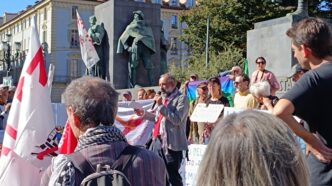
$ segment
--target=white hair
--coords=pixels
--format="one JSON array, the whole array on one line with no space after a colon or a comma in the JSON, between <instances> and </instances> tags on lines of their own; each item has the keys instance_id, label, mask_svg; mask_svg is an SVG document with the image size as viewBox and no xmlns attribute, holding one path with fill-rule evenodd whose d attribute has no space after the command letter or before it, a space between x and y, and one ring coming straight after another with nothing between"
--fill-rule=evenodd
<instances>
[{"instance_id":1,"label":"white hair","mask_svg":"<svg viewBox=\"0 0 332 186\"><path fill-rule=\"evenodd\" d=\"M270 84L266 81L260 81L262 82L257 82L251 85L250 88L250 93L256 97L260 97L264 96L262 97L269 96L270 94Z\"/></svg>"}]
</instances>

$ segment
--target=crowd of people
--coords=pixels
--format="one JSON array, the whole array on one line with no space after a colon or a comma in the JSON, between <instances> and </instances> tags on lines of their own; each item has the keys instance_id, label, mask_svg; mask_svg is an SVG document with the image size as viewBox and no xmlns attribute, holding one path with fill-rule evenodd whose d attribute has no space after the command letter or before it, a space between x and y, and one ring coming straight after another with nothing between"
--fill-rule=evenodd
<instances>
[{"instance_id":1,"label":"crowd of people","mask_svg":"<svg viewBox=\"0 0 332 186\"><path fill-rule=\"evenodd\" d=\"M183 159L190 143L207 144L207 148L199 168L196 185L223 185L227 186L240 185L289 185L293 186L304 185L332 185L332 125L330 125L330 107L332 100L332 33L326 22L316 18L307 18L292 26L287 32L287 36L291 39L294 56L299 63L292 68L292 73L289 77L295 82L294 87L279 99L276 94L280 86L273 72L266 69L266 61L263 56L256 59L256 69L250 77L242 72L240 66L234 66L228 75L236 90L232 101L234 108L245 110L224 117L222 111L216 123L193 122L189 119L197 104L220 104L231 107L230 101L223 93L219 75L198 83L196 89L197 95L195 100L189 102L186 91L187 87L192 83L200 79L193 73L181 88L178 82L170 73L161 75L159 82L160 93L152 89L138 89L137 100L153 99L156 105L147 111L142 108L134 108L135 114L155 123L151 136L151 142L144 148L131 146L119 129L113 126L118 107L118 94L107 81L93 77L83 77L70 82L62 96L69 122L74 135L78 140L78 145L74 153L69 155L59 155L52 160L52 164L43 174L42 185L60 185L71 186L78 185L93 173L101 169L100 165L119 165L122 174L131 185L167 185L180 186L184 184L179 171ZM1 123L10 108L11 87L0 85ZM306 142L308 156L306 159L299 147L298 142L294 137L294 133ZM126 90L122 95L122 101L133 101L133 94ZM301 119L296 120L294 114ZM113 181L120 179L116 177Z\"/></svg>"},{"instance_id":2,"label":"crowd of people","mask_svg":"<svg viewBox=\"0 0 332 186\"><path fill-rule=\"evenodd\" d=\"M191 102L189 116L190 116L198 103L205 103L206 105L213 104L221 104L227 107L230 107L230 101L235 104L232 106L237 109L251 109L266 110L272 113L274 105L276 104L279 99L276 95L276 91L280 88L280 86L273 72L265 69L266 61L264 57L258 57L256 60L256 65L257 69L252 73L251 80L248 75L244 74L242 70L239 66L234 66L229 72L229 74L222 74L228 76L229 79L232 80L235 92L233 97L229 100L224 96L221 87L220 77L212 77L206 82L204 81L198 84L197 89L197 99ZM215 123L190 122L188 125L189 130L188 139L189 143L207 144L211 135L211 130L215 127ZM294 79L293 76L299 77L295 71L289 78ZM184 85L186 86L193 81L189 81ZM300 68L299 70L305 71L304 69ZM181 90L186 91L186 87ZM195 80L198 80L197 75ZM222 113L219 118L222 118Z\"/></svg>"},{"instance_id":3,"label":"crowd of people","mask_svg":"<svg viewBox=\"0 0 332 186\"><path fill-rule=\"evenodd\" d=\"M144 88L140 88L137 93L137 100L142 100L153 99L156 94L156 91L153 89L149 89L145 90ZM134 101L132 93L128 90L122 93L122 101Z\"/></svg>"}]
</instances>

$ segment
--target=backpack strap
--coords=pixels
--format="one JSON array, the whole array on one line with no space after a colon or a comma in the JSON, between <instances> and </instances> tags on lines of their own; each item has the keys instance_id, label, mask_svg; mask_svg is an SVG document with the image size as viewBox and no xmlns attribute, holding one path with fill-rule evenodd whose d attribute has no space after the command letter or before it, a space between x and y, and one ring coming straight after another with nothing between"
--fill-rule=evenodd
<instances>
[{"instance_id":1,"label":"backpack strap","mask_svg":"<svg viewBox=\"0 0 332 186\"><path fill-rule=\"evenodd\" d=\"M122 171L126 169L130 161L132 161L140 150L140 148L128 144L120 154L113 164L112 163L111 169ZM75 168L79 171L81 175L85 175L86 176L91 174L95 172L96 171L91 164L83 155L81 152L75 152L69 156Z\"/></svg>"},{"instance_id":2,"label":"backpack strap","mask_svg":"<svg viewBox=\"0 0 332 186\"><path fill-rule=\"evenodd\" d=\"M132 161L137 155L141 148L130 145L127 145L116 160L112 165L111 169L122 171L126 170L127 167L130 161Z\"/></svg>"},{"instance_id":3,"label":"backpack strap","mask_svg":"<svg viewBox=\"0 0 332 186\"><path fill-rule=\"evenodd\" d=\"M84 176L91 174L95 172L95 170L92 166L90 162L85 158L81 152L76 152L72 154L71 153L70 158L75 168L79 171L81 175L86 175Z\"/></svg>"}]
</instances>

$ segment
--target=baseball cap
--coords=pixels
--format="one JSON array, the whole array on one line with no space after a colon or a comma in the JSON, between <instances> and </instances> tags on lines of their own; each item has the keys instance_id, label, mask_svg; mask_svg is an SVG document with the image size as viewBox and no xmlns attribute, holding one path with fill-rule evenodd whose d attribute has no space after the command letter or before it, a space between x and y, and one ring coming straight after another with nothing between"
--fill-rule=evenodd
<instances>
[{"instance_id":1,"label":"baseball cap","mask_svg":"<svg viewBox=\"0 0 332 186\"><path fill-rule=\"evenodd\" d=\"M197 87L198 88L202 88L207 87L207 82L202 82L198 84Z\"/></svg>"},{"instance_id":2,"label":"baseball cap","mask_svg":"<svg viewBox=\"0 0 332 186\"><path fill-rule=\"evenodd\" d=\"M129 91L125 91L124 90L123 95L128 95L132 96L131 92Z\"/></svg>"},{"instance_id":3,"label":"baseball cap","mask_svg":"<svg viewBox=\"0 0 332 186\"><path fill-rule=\"evenodd\" d=\"M300 64L297 64L293 66L291 70L291 74L287 77L290 78L296 74L297 73L302 71L305 72L309 70L307 69L302 68Z\"/></svg>"},{"instance_id":4,"label":"baseball cap","mask_svg":"<svg viewBox=\"0 0 332 186\"><path fill-rule=\"evenodd\" d=\"M190 74L190 77L195 77L197 80L198 76L198 75L194 73Z\"/></svg>"}]
</instances>

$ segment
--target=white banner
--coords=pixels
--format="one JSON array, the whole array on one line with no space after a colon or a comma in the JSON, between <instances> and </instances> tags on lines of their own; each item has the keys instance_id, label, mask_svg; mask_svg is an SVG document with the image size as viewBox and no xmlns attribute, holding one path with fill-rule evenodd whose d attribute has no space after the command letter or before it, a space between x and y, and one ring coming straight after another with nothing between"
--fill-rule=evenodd
<instances>
[{"instance_id":1,"label":"white banner","mask_svg":"<svg viewBox=\"0 0 332 186\"><path fill-rule=\"evenodd\" d=\"M154 122L145 120L141 117L137 116L134 112L133 108L130 108L134 105L140 105L143 109L147 110L151 108L153 104L153 100L139 100L134 104L131 102L126 102L126 101L118 103L118 111L115 122L115 126L119 128L123 132L127 139L130 144L135 145L145 145L145 144L151 135L154 124ZM57 126L64 126L67 120L67 117L64 104L58 103L53 103L54 119Z\"/></svg>"}]
</instances>

